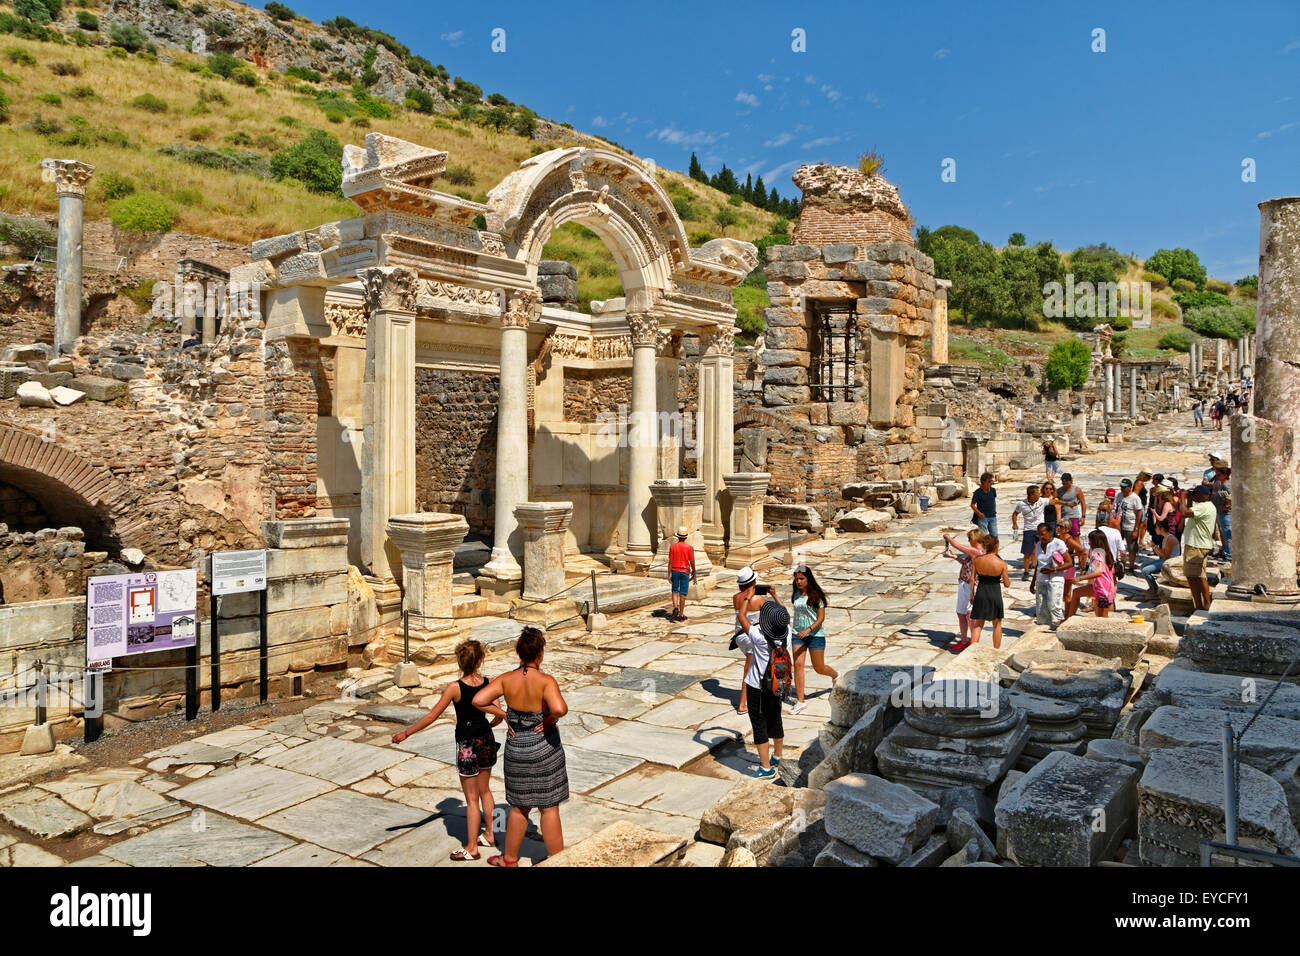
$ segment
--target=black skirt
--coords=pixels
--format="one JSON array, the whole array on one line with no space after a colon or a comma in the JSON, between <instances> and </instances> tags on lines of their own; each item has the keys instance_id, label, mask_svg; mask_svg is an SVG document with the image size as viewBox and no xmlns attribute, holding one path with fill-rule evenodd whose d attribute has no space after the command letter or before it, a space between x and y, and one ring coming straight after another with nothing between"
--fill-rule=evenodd
<instances>
[{"instance_id":1,"label":"black skirt","mask_svg":"<svg viewBox=\"0 0 1300 956\"><path fill-rule=\"evenodd\" d=\"M1004 618L1004 611L1002 591L1000 578L992 578L980 576L969 617L975 620L985 621L998 620Z\"/></svg>"}]
</instances>

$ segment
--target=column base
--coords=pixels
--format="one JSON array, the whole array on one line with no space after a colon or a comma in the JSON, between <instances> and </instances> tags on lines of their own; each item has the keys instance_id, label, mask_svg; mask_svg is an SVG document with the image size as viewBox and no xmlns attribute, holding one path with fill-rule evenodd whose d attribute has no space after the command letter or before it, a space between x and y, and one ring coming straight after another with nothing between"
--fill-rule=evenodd
<instances>
[{"instance_id":1,"label":"column base","mask_svg":"<svg viewBox=\"0 0 1300 956\"><path fill-rule=\"evenodd\" d=\"M411 627L409 644L410 652L410 660L416 664L427 665L437 663L445 659L454 652L455 645L459 642L460 630L458 626L453 625L435 630L418 629L414 626ZM389 636L385 645L385 653L387 660L399 663L403 661L403 636L399 627L395 633Z\"/></svg>"},{"instance_id":2,"label":"column base","mask_svg":"<svg viewBox=\"0 0 1300 956\"><path fill-rule=\"evenodd\" d=\"M1275 591L1270 589L1263 594L1257 595L1254 590L1255 585L1244 583L1227 585L1226 594L1233 599L1249 601L1261 604L1300 604L1300 588L1295 588Z\"/></svg>"},{"instance_id":3,"label":"column base","mask_svg":"<svg viewBox=\"0 0 1300 956\"><path fill-rule=\"evenodd\" d=\"M758 561L768 556L769 552L766 548L759 545L749 545L731 548L727 553L724 566L729 569L738 570L747 566L751 566Z\"/></svg>"},{"instance_id":4,"label":"column base","mask_svg":"<svg viewBox=\"0 0 1300 956\"><path fill-rule=\"evenodd\" d=\"M624 569L633 573L647 573L654 562L655 554L647 547L643 550L625 549L619 559Z\"/></svg>"},{"instance_id":5,"label":"column base","mask_svg":"<svg viewBox=\"0 0 1300 956\"><path fill-rule=\"evenodd\" d=\"M402 589L393 578L381 578L368 575L364 577L375 595L375 603L378 621L381 626L391 626L396 624L400 630L402 606Z\"/></svg>"},{"instance_id":6,"label":"column base","mask_svg":"<svg viewBox=\"0 0 1300 956\"><path fill-rule=\"evenodd\" d=\"M511 613L512 619L522 624L534 626L547 630L566 624L576 626L583 625L579 604L572 599L560 598L545 602L530 602L519 599L511 602Z\"/></svg>"},{"instance_id":7,"label":"column base","mask_svg":"<svg viewBox=\"0 0 1300 956\"><path fill-rule=\"evenodd\" d=\"M488 597L491 603L505 603L510 600L521 596L523 583L523 570L512 557L508 560L495 557L482 567L476 579L476 589L479 594Z\"/></svg>"}]
</instances>

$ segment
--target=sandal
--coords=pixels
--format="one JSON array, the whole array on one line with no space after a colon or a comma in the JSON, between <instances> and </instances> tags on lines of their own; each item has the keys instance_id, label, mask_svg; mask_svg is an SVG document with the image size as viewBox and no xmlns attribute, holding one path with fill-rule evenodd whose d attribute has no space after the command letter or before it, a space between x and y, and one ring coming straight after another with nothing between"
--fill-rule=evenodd
<instances>
[{"instance_id":1,"label":"sandal","mask_svg":"<svg viewBox=\"0 0 1300 956\"><path fill-rule=\"evenodd\" d=\"M478 846L489 848L495 848L496 846L492 839L488 835L487 833L479 833Z\"/></svg>"},{"instance_id":2,"label":"sandal","mask_svg":"<svg viewBox=\"0 0 1300 956\"><path fill-rule=\"evenodd\" d=\"M961 639L949 645L949 650L953 653L959 653L969 647L972 642L969 638L965 639Z\"/></svg>"},{"instance_id":3,"label":"sandal","mask_svg":"<svg viewBox=\"0 0 1300 956\"><path fill-rule=\"evenodd\" d=\"M487 861L489 865L496 867L518 867L518 862L517 858L514 862L507 861L502 853L491 857Z\"/></svg>"},{"instance_id":4,"label":"sandal","mask_svg":"<svg viewBox=\"0 0 1300 956\"><path fill-rule=\"evenodd\" d=\"M480 855L470 855L464 848L460 848L450 854L450 859L458 862L471 861L477 861Z\"/></svg>"}]
</instances>

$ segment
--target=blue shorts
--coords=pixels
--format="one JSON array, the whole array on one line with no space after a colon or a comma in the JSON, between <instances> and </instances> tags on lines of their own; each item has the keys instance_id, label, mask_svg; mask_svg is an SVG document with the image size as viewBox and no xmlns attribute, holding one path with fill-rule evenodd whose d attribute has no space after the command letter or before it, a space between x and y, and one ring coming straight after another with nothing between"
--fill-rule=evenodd
<instances>
[{"instance_id":1,"label":"blue shorts","mask_svg":"<svg viewBox=\"0 0 1300 956\"><path fill-rule=\"evenodd\" d=\"M687 595L691 578L690 572L678 571L671 571L671 589L673 594Z\"/></svg>"},{"instance_id":2,"label":"blue shorts","mask_svg":"<svg viewBox=\"0 0 1300 956\"><path fill-rule=\"evenodd\" d=\"M811 635L806 638L801 639L796 636L792 640L792 644L795 649L802 646L806 647L810 650L824 650L826 646L826 640L825 636L815 636Z\"/></svg>"}]
</instances>

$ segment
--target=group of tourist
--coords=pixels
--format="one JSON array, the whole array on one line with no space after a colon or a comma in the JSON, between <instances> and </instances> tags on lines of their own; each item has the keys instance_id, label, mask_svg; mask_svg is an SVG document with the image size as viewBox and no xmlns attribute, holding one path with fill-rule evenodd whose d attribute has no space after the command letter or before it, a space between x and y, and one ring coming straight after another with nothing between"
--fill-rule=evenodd
<instances>
[{"instance_id":1,"label":"group of tourist","mask_svg":"<svg viewBox=\"0 0 1300 956\"><path fill-rule=\"evenodd\" d=\"M1192 404L1193 423L1199 428L1204 426L1205 415L1208 409L1210 419L1217 431L1222 431L1225 420L1230 425L1232 416L1239 412L1245 412L1250 406L1252 383L1249 379L1244 379L1239 386L1231 387L1211 400L1197 399Z\"/></svg>"},{"instance_id":2,"label":"group of tourist","mask_svg":"<svg viewBox=\"0 0 1300 956\"><path fill-rule=\"evenodd\" d=\"M450 705L455 711L455 761L467 805L467 835L465 845L449 855L455 861L478 860L480 847L495 848L494 803L490 788L490 776L500 748L492 728L506 722L504 766L506 796L509 807L503 852L490 857L487 862L493 866L516 867L532 809L540 809L542 838L549 856L561 851L564 844L558 805L570 797L565 757L557 726L568 710L555 678L540 671L546 644L544 633L537 627L525 627L515 645L520 667L489 680L479 672L486 652L477 640L465 640L455 650L461 677L447 685L435 706L422 719L391 737L396 744L434 723ZM504 698L504 711L497 702Z\"/></svg>"}]
</instances>

